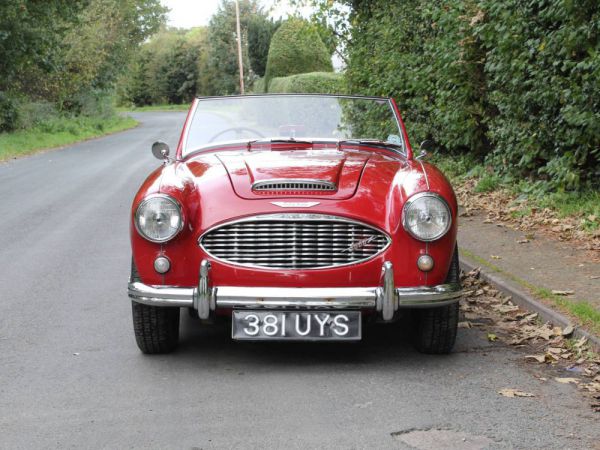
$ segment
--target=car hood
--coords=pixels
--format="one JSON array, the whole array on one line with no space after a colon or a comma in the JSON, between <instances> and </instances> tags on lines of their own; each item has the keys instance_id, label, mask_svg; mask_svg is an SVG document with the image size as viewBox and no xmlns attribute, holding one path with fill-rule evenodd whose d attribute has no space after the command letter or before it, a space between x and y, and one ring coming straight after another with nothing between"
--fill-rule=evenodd
<instances>
[{"instance_id":1,"label":"car hood","mask_svg":"<svg viewBox=\"0 0 600 450\"><path fill-rule=\"evenodd\" d=\"M363 171L370 157L370 153L362 152L346 152L333 149L301 150L267 151L219 154L218 158L230 177L235 193L239 196L246 199L292 197L315 197L333 199L347 199L352 197L356 192ZM260 191L253 190L253 184L262 182L288 183L295 182L323 182L334 186L334 190L321 191L315 190L291 191L284 186L272 186Z\"/></svg>"}]
</instances>

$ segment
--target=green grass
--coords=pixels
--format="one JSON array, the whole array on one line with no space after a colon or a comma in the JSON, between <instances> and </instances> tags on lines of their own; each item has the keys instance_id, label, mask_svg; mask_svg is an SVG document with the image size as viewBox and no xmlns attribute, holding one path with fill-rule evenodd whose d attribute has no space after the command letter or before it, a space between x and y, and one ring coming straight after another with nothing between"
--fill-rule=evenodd
<instances>
[{"instance_id":1,"label":"green grass","mask_svg":"<svg viewBox=\"0 0 600 450\"><path fill-rule=\"evenodd\" d=\"M93 118L87 117L54 119L30 129L0 134L0 161L34 153L38 151L66 145L135 127L138 122L129 117L115 116L110 118Z\"/></svg>"},{"instance_id":2,"label":"green grass","mask_svg":"<svg viewBox=\"0 0 600 450\"><path fill-rule=\"evenodd\" d=\"M506 277L530 291L534 295L547 301L563 312L577 319L580 324L588 329L595 335L600 336L600 312L592 304L585 300L571 301L561 296L555 295L549 289L536 286L516 276L505 271L499 267L463 248L459 248L461 253L479 264L489 269Z\"/></svg>"},{"instance_id":3,"label":"green grass","mask_svg":"<svg viewBox=\"0 0 600 450\"><path fill-rule=\"evenodd\" d=\"M119 112L137 112L160 111L188 111L190 107L190 104L161 104L159 105L153 105L138 107L134 106L128 107L118 107L115 109Z\"/></svg>"}]
</instances>

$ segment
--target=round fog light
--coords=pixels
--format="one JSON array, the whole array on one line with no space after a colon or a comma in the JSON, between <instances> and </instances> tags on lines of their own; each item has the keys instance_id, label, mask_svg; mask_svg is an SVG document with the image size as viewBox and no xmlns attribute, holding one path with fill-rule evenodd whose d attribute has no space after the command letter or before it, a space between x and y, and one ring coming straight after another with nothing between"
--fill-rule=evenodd
<instances>
[{"instance_id":1,"label":"round fog light","mask_svg":"<svg viewBox=\"0 0 600 450\"><path fill-rule=\"evenodd\" d=\"M417 264L418 268L423 272L427 272L432 270L434 266L434 262L432 257L428 255L421 255L418 259Z\"/></svg>"},{"instance_id":2,"label":"round fog light","mask_svg":"<svg viewBox=\"0 0 600 450\"><path fill-rule=\"evenodd\" d=\"M169 271L170 267L170 263L169 259L163 256L160 256L155 259L154 264L155 271L161 274L163 274Z\"/></svg>"}]
</instances>

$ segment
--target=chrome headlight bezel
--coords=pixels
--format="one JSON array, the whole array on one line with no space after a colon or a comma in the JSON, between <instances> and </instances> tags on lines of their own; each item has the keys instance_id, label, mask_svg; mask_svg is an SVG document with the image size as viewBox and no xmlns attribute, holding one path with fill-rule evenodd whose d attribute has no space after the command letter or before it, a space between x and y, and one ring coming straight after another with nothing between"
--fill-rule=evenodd
<instances>
[{"instance_id":1,"label":"chrome headlight bezel","mask_svg":"<svg viewBox=\"0 0 600 450\"><path fill-rule=\"evenodd\" d=\"M134 217L134 223L136 230L140 236L149 241L155 243L164 243L169 241L179 234L179 232L183 229L184 221L181 204L174 198L166 194L152 194L145 197L138 205ZM140 217L142 209L148 202L159 197L171 203L175 206L179 218L179 222L178 226L172 234L164 238L158 239L148 236L143 230L140 224Z\"/></svg>"},{"instance_id":2,"label":"chrome headlight bezel","mask_svg":"<svg viewBox=\"0 0 600 450\"><path fill-rule=\"evenodd\" d=\"M440 195L432 192L422 192L414 195L407 200L404 206L402 216L402 221L403 227L408 234L419 241L426 242L432 242L440 239L447 234L451 227L453 219L452 217L452 213L447 201ZM446 225L442 232L439 233L433 237L427 238L420 236L408 225L408 212L414 205L417 201L427 197L432 198L440 202L440 203L445 209L448 216L448 220Z\"/></svg>"}]
</instances>

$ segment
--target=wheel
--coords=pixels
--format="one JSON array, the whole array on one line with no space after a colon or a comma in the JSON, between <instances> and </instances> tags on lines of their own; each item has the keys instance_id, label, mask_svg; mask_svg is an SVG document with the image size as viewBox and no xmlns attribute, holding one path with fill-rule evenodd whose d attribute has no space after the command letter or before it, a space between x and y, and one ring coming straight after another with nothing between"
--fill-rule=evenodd
<instances>
[{"instance_id":1,"label":"wheel","mask_svg":"<svg viewBox=\"0 0 600 450\"><path fill-rule=\"evenodd\" d=\"M415 343L416 347L420 352L430 354L445 354L450 353L455 343L458 325L459 315L459 304L458 302L445 306L415 310L416 322ZM446 280L446 283L460 283L460 273L458 247L456 246Z\"/></svg>"},{"instance_id":2,"label":"wheel","mask_svg":"<svg viewBox=\"0 0 600 450\"><path fill-rule=\"evenodd\" d=\"M132 308L133 326L137 345L142 352L146 354L153 354L168 353L174 350L177 346L179 338L180 308L176 307L159 307L146 305L132 301ZM132 261L132 272L131 276L132 280L138 280L139 277L136 269Z\"/></svg>"}]
</instances>

